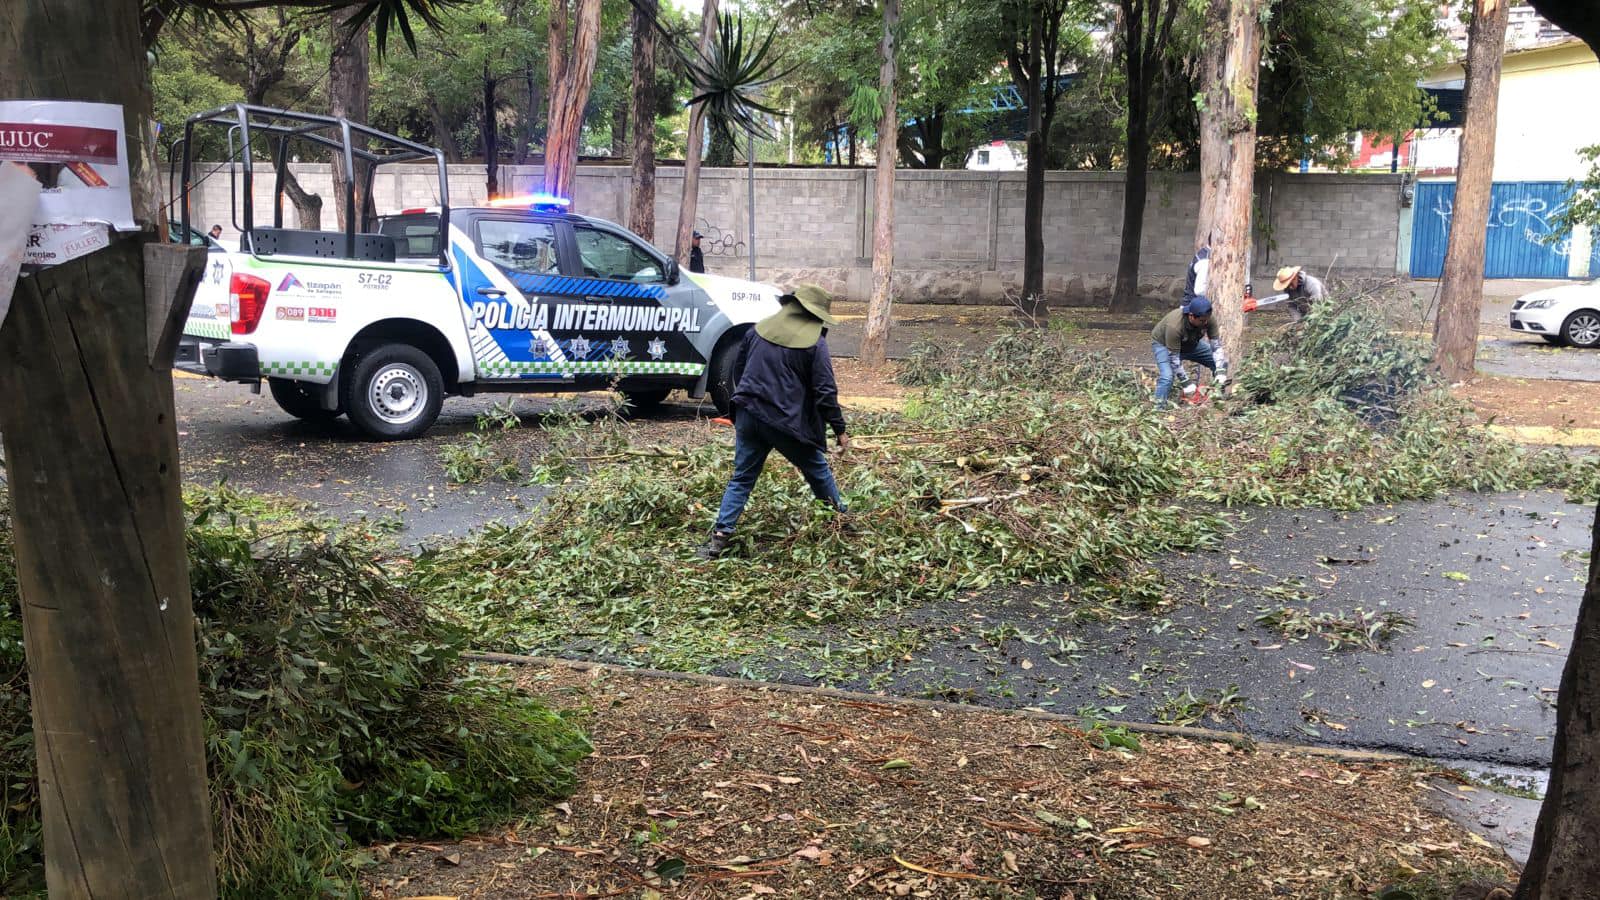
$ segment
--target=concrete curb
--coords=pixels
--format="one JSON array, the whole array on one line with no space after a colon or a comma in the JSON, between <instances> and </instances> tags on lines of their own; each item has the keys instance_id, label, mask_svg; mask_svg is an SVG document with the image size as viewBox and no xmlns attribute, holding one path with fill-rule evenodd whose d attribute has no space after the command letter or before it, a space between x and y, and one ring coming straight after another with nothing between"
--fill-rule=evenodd
<instances>
[{"instance_id":1,"label":"concrete curb","mask_svg":"<svg viewBox=\"0 0 1600 900\"><path fill-rule=\"evenodd\" d=\"M1082 721L1076 716L1033 709L1002 709L928 699L899 697L829 688L633 667L583 660L489 652L469 652L461 655L467 660L505 665L563 667L581 671L598 671L639 677L683 681L710 686L721 686L791 693L890 707L897 706L965 714L990 713L1063 724L1078 727ZM1198 741L1226 743L1241 747L1290 752L1351 762L1430 762L1425 759L1392 752L1335 748L1256 740L1241 732L1105 719L1106 725L1136 733L1185 738Z\"/></svg>"}]
</instances>

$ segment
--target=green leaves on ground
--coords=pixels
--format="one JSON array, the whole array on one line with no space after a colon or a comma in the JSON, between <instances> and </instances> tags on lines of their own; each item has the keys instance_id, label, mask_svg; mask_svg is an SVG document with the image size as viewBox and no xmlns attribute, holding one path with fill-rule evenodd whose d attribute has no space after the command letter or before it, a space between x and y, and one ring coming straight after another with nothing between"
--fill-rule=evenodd
<instances>
[{"instance_id":1,"label":"green leaves on ground","mask_svg":"<svg viewBox=\"0 0 1600 900\"><path fill-rule=\"evenodd\" d=\"M796 473L776 460L758 487L727 558L708 565L691 556L713 520L732 458L726 437L668 456L628 447L626 431L606 424L564 426L543 466L585 458L595 464L583 481L554 495L539 520L489 528L471 540L424 555L415 564L416 587L459 614L487 649L586 654L674 669L737 668L739 659L788 649L839 650L828 643L893 613L1002 585L1035 582L1072 583L1072 601L1159 606L1167 590L1145 563L1167 552L1210 547L1229 529L1226 507L1254 505L1347 509L1462 490L1520 489L1569 478L1570 462L1558 455L1531 453L1495 437L1429 379L1425 346L1390 334L1377 307L1328 305L1299 328L1263 344L1244 368L1247 398L1176 413L1157 413L1138 370L1077 350L1047 331L1017 330L972 353L924 347L903 366L903 381L925 388L907 402L905 414L862 416L852 422L856 448L834 463L850 513L842 518L818 508ZM1304 623L1307 633L1340 635L1356 627L1374 643L1399 623L1333 618Z\"/></svg>"},{"instance_id":2,"label":"green leaves on ground","mask_svg":"<svg viewBox=\"0 0 1600 900\"><path fill-rule=\"evenodd\" d=\"M239 897L311 897L329 893L354 894L352 852L365 843L402 836L460 836L570 789L573 764L588 752L587 742L571 723L508 683L461 660L468 633L434 615L426 603L373 561L379 554L365 539L308 526L267 534L239 515L241 499L220 489L190 498L189 542L218 864L225 895ZM0 514L0 752L7 793L0 824L0 891L24 889L39 876L37 791L8 518Z\"/></svg>"}]
</instances>

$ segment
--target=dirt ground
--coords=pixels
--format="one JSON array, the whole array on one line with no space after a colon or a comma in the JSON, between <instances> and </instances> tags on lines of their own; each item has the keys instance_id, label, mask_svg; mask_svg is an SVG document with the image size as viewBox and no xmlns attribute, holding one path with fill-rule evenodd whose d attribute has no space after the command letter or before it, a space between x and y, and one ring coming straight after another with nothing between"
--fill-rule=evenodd
<instances>
[{"instance_id":1,"label":"dirt ground","mask_svg":"<svg viewBox=\"0 0 1600 900\"><path fill-rule=\"evenodd\" d=\"M1278 749L1245 749L1207 739L1140 735L1138 750L1106 749L1104 740L1056 721L794 692L565 668L516 668L525 687L578 714L597 745L570 800L515 826L459 842L401 843L373 848L380 861L363 885L374 898L827 898L857 896L1113 898L1365 897L1404 878L1506 873L1499 853L1418 805L1428 774L1403 763L1345 761Z\"/></svg>"},{"instance_id":2,"label":"dirt ground","mask_svg":"<svg viewBox=\"0 0 1600 900\"><path fill-rule=\"evenodd\" d=\"M1501 425L1544 427L1558 429L1600 428L1600 382L1560 381L1503 377L1480 374L1474 381L1457 389L1458 394L1473 404L1481 417Z\"/></svg>"}]
</instances>

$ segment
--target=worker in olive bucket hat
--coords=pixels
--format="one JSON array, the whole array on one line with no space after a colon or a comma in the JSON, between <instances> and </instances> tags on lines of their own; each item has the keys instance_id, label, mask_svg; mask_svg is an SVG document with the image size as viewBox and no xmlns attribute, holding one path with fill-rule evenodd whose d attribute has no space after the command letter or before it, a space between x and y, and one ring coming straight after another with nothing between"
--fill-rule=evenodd
<instances>
[{"instance_id":1,"label":"worker in olive bucket hat","mask_svg":"<svg viewBox=\"0 0 1600 900\"><path fill-rule=\"evenodd\" d=\"M841 451L849 446L826 337L826 326L837 322L830 314L830 296L816 285L802 285L780 299L780 310L759 322L746 334L732 370L733 391L730 414L735 428L734 470L723 497L713 531L698 553L701 559L714 559L723 553L769 455L775 449L800 470L816 498L843 512L843 503L826 456L826 427L831 427Z\"/></svg>"}]
</instances>

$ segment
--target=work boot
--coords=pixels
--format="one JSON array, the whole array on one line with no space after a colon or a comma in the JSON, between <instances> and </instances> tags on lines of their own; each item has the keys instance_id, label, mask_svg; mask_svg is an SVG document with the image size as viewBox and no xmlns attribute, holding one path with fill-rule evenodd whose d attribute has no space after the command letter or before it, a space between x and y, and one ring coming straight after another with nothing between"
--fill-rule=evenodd
<instances>
[{"instance_id":1,"label":"work boot","mask_svg":"<svg viewBox=\"0 0 1600 900\"><path fill-rule=\"evenodd\" d=\"M731 539L731 534L713 531L704 544L697 550L696 557L702 560L713 560L719 558L726 550Z\"/></svg>"}]
</instances>

